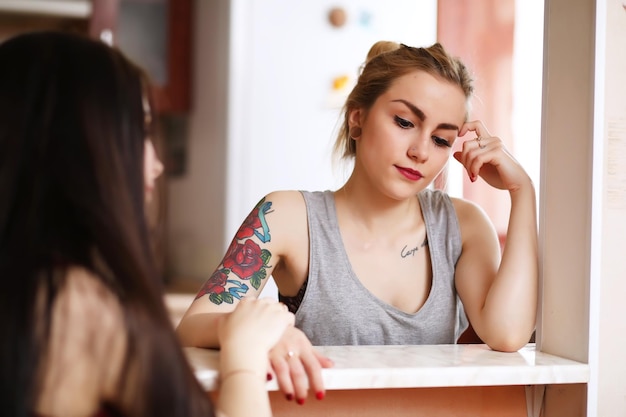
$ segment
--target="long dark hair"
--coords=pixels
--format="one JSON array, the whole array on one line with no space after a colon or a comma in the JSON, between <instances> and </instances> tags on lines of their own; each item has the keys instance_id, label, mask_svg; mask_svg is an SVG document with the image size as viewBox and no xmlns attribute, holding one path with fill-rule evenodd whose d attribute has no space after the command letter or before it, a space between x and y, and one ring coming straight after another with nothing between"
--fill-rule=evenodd
<instances>
[{"instance_id":1,"label":"long dark hair","mask_svg":"<svg viewBox=\"0 0 626 417\"><path fill-rule=\"evenodd\" d=\"M64 287L67 268L79 265L93 272L120 301L125 319L128 344L124 375L132 363L134 391L139 394L129 409L119 411L132 416L181 416L212 415L212 407L186 362L165 308L148 236L144 204L143 154L146 131L142 101L147 94L145 74L117 50L99 42L77 35L49 32L40 32L16 36L0 45L0 336L0 409L3 415L20 417L31 415L39 394L38 374L50 329L50 314L56 296ZM125 391L123 375L119 392Z\"/></svg>"}]
</instances>

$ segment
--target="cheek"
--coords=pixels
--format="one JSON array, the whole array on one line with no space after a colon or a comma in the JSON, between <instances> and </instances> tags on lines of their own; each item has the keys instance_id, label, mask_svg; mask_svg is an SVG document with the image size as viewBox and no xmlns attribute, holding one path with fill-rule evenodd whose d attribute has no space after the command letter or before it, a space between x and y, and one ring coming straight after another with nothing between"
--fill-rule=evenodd
<instances>
[{"instance_id":1,"label":"cheek","mask_svg":"<svg viewBox=\"0 0 626 417\"><path fill-rule=\"evenodd\" d=\"M153 162L152 161L153 158L150 146L146 145L144 149L144 164L143 169L144 177L144 181L147 185L150 181Z\"/></svg>"},{"instance_id":2,"label":"cheek","mask_svg":"<svg viewBox=\"0 0 626 417\"><path fill-rule=\"evenodd\" d=\"M144 176L146 183L153 183L156 178L160 176L163 170L163 166L157 155L153 146L152 142L147 141L144 150Z\"/></svg>"}]
</instances>

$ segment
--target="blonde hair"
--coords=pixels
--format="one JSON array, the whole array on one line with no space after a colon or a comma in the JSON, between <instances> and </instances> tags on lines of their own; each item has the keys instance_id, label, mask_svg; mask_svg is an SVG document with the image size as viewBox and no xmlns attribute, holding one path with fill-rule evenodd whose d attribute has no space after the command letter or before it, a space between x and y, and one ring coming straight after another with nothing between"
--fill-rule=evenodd
<instances>
[{"instance_id":1,"label":"blonde hair","mask_svg":"<svg viewBox=\"0 0 626 417\"><path fill-rule=\"evenodd\" d=\"M456 57L450 55L439 42L429 47L423 48L417 48L389 41L378 41L369 50L365 62L362 67L357 83L349 95L343 108L344 119L334 145L334 154L341 159L353 158L356 152L355 142L350 138L349 127L349 116L352 110L362 109L366 114L379 96L386 92L394 80L412 71L419 70L441 78L460 87L464 94L468 104L473 92L473 80L466 66Z\"/></svg>"}]
</instances>

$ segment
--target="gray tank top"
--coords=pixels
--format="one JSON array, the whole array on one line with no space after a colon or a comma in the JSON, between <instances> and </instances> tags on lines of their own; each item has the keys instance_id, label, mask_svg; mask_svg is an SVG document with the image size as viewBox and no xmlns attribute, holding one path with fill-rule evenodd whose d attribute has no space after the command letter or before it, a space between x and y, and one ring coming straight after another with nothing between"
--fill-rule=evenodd
<instances>
[{"instance_id":1,"label":"gray tank top","mask_svg":"<svg viewBox=\"0 0 626 417\"><path fill-rule=\"evenodd\" d=\"M306 203L309 228L310 252L309 273L305 291L296 313L296 326L306 334L314 345L380 345L409 344L454 344L468 324L454 285L455 264L461 252L460 232L455 210L450 199L445 193L434 190L423 190L418 196L424 218L433 272L431 291L423 306L414 314L404 312L380 300L363 286L351 268L339 231L333 193L329 191L319 192L301 191Z\"/></svg>"}]
</instances>

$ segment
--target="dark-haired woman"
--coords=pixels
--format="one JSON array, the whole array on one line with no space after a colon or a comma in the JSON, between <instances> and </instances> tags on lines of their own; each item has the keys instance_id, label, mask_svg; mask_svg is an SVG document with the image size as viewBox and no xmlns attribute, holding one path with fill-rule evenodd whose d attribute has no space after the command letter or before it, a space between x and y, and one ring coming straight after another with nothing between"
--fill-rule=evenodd
<instances>
[{"instance_id":1,"label":"dark-haired woman","mask_svg":"<svg viewBox=\"0 0 626 417\"><path fill-rule=\"evenodd\" d=\"M50 32L36 32L17 36L0 44L0 335L0 415L14 417L64 417L119 416L131 417L270 416L271 412L265 388L268 351L294 321L284 305L268 300L245 300L228 318L212 322L222 347L220 402L217 412L188 365L165 308L148 235L145 205L163 168L154 151L150 135L152 122L147 76L118 50L81 36ZM245 386L246 401L241 401L241 386Z\"/></svg>"}]
</instances>

